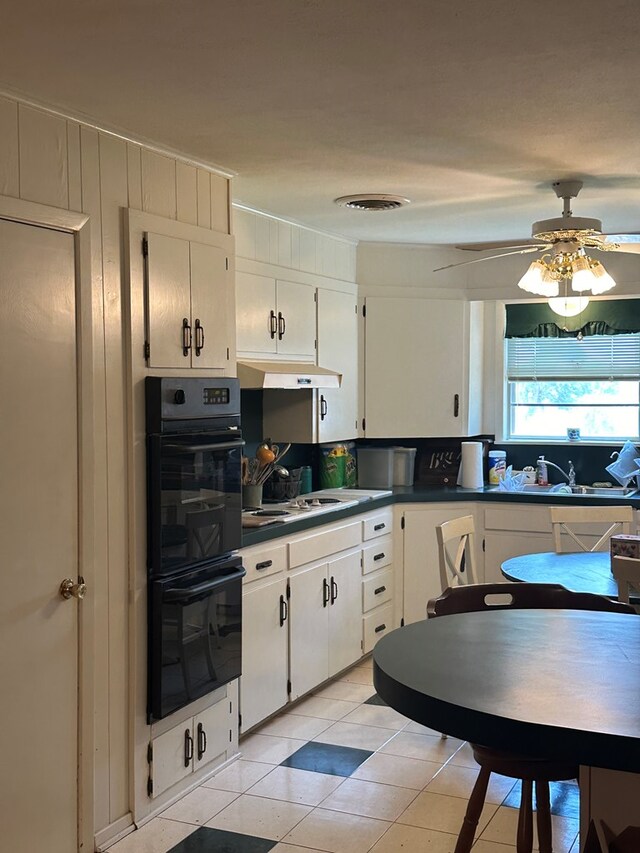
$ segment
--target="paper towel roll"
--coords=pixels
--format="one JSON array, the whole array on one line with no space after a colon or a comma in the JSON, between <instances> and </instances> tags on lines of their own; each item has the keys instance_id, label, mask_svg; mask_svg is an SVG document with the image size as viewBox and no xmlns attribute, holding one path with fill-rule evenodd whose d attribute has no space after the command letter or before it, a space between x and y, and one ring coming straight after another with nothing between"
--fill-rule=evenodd
<instances>
[{"instance_id":1,"label":"paper towel roll","mask_svg":"<svg viewBox=\"0 0 640 853\"><path fill-rule=\"evenodd\" d=\"M461 461L457 484L465 488L482 488L484 485L483 470L483 446L481 442L470 442L461 442Z\"/></svg>"}]
</instances>

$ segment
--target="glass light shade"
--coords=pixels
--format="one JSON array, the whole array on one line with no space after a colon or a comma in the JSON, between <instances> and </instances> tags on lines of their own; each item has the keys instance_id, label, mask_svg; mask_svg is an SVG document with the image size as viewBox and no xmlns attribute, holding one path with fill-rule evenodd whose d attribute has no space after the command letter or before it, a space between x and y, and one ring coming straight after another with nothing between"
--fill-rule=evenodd
<instances>
[{"instance_id":1,"label":"glass light shade","mask_svg":"<svg viewBox=\"0 0 640 853\"><path fill-rule=\"evenodd\" d=\"M566 317L570 317L577 316L586 308L589 303L589 297L569 297L560 297L552 298L548 300L549 307L558 315Z\"/></svg>"},{"instance_id":2,"label":"glass light shade","mask_svg":"<svg viewBox=\"0 0 640 853\"><path fill-rule=\"evenodd\" d=\"M602 264L598 261L591 261L591 268L594 278L594 283L592 289L593 294L596 295L606 292L615 287L616 283L614 279L607 273Z\"/></svg>"},{"instance_id":3,"label":"glass light shade","mask_svg":"<svg viewBox=\"0 0 640 853\"><path fill-rule=\"evenodd\" d=\"M578 259L578 261L574 262L572 280L572 291L579 292L592 291L596 283L596 279L587 262L585 268L581 266L577 269L575 268L582 259Z\"/></svg>"},{"instance_id":4,"label":"glass light shade","mask_svg":"<svg viewBox=\"0 0 640 853\"><path fill-rule=\"evenodd\" d=\"M546 266L541 260L535 260L529 267L518 283L518 287L532 294L550 297L558 296L559 291L559 283L549 276Z\"/></svg>"}]
</instances>

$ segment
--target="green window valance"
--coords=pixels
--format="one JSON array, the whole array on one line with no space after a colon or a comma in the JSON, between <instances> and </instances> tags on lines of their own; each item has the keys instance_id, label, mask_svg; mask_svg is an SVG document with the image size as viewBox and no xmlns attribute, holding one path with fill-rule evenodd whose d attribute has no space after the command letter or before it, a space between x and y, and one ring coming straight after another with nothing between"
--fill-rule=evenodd
<instances>
[{"instance_id":1,"label":"green window valance","mask_svg":"<svg viewBox=\"0 0 640 853\"><path fill-rule=\"evenodd\" d=\"M549 337L557 338L576 337L581 332L583 336L600 335L616 335L640 332L640 299L591 301L581 314L573 317L562 317L552 311L547 303L519 303L506 305L506 338Z\"/></svg>"}]
</instances>

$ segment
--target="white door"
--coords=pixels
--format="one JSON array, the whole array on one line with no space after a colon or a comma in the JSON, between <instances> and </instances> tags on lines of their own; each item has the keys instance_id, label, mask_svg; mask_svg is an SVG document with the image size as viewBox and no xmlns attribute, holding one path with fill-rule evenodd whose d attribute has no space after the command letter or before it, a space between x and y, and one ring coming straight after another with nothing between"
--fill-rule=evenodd
<instances>
[{"instance_id":1,"label":"white door","mask_svg":"<svg viewBox=\"0 0 640 853\"><path fill-rule=\"evenodd\" d=\"M296 699L327 679L329 662L328 647L328 615L330 597L326 563L302 570L290 578L290 609L289 620L290 642L290 662L291 700Z\"/></svg>"},{"instance_id":2,"label":"white door","mask_svg":"<svg viewBox=\"0 0 640 853\"><path fill-rule=\"evenodd\" d=\"M231 294L229 282L228 259L227 253L223 249L200 243L190 242L191 277L191 319L193 336L192 347L192 367L224 369L228 363L230 342L228 332L229 301Z\"/></svg>"},{"instance_id":3,"label":"white door","mask_svg":"<svg viewBox=\"0 0 640 853\"><path fill-rule=\"evenodd\" d=\"M329 676L336 674L358 660L362 655L362 591L361 568L361 549L330 561L328 565L328 573L331 590L331 605L329 609Z\"/></svg>"},{"instance_id":4,"label":"white door","mask_svg":"<svg viewBox=\"0 0 640 853\"><path fill-rule=\"evenodd\" d=\"M191 349L183 347L183 343L188 344L192 330L182 328L185 322L191 328L190 268L189 241L152 233L147 233L148 249L147 272L148 277L147 310L147 338L149 345L149 366L155 368L190 367L190 357Z\"/></svg>"},{"instance_id":5,"label":"white door","mask_svg":"<svg viewBox=\"0 0 640 853\"><path fill-rule=\"evenodd\" d=\"M78 629L80 601L73 597L65 601L58 592L63 578L78 579L78 441L74 238L70 234L3 220L0 224L0 392L3 403L0 421L0 534L3 593L0 597L0 678L2 685L0 740L0 825L2 829L2 850L70 853L78 848L77 810L78 740Z\"/></svg>"},{"instance_id":6,"label":"white door","mask_svg":"<svg viewBox=\"0 0 640 853\"><path fill-rule=\"evenodd\" d=\"M468 354L468 335L465 331L465 303L458 300L435 300L368 297L366 301L365 345L365 416L367 437L420 437L466 435L466 411L468 406L465 391L468 368L465 364Z\"/></svg>"},{"instance_id":7,"label":"white door","mask_svg":"<svg viewBox=\"0 0 640 853\"><path fill-rule=\"evenodd\" d=\"M277 350L277 327L275 279L238 271L236 275L236 343L237 351L257 354L275 354Z\"/></svg>"},{"instance_id":8,"label":"white door","mask_svg":"<svg viewBox=\"0 0 640 853\"><path fill-rule=\"evenodd\" d=\"M297 283L278 280L277 285L278 340L277 347L277 353L291 357L308 357L315 360L316 320L315 288Z\"/></svg>"},{"instance_id":9,"label":"white door","mask_svg":"<svg viewBox=\"0 0 640 853\"><path fill-rule=\"evenodd\" d=\"M358 352L356 298L348 293L318 289L318 360L320 366L340 372L342 376L341 386L337 389L326 389L317 392L319 396L318 415L318 440L322 442L346 440L357 436L357 404Z\"/></svg>"}]
</instances>

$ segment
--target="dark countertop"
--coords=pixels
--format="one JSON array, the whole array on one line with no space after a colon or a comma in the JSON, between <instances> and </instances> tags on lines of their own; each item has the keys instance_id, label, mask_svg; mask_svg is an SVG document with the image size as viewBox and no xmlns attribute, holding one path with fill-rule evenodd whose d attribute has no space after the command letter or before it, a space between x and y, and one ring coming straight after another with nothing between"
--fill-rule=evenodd
<instances>
[{"instance_id":1,"label":"dark countertop","mask_svg":"<svg viewBox=\"0 0 640 853\"><path fill-rule=\"evenodd\" d=\"M375 689L390 706L417 722L462 739L513 752L547 756L586 765L640 773L640 619L632 615L585 611L510 610L458 614L418 622L391 632L380 640L373 651Z\"/></svg>"},{"instance_id":2,"label":"dark countertop","mask_svg":"<svg viewBox=\"0 0 640 853\"><path fill-rule=\"evenodd\" d=\"M289 522L276 523L262 528L243 531L242 548L269 541L372 511L390 505L401 503L438 503L479 501L511 504L550 505L561 503L563 505L607 505L623 503L640 510L640 494L629 496L618 496L561 495L546 493L512 493L496 491L496 487L485 487L481 489L467 489L455 486L394 486L391 495L372 499L344 509L337 509L309 518L302 518Z\"/></svg>"}]
</instances>

